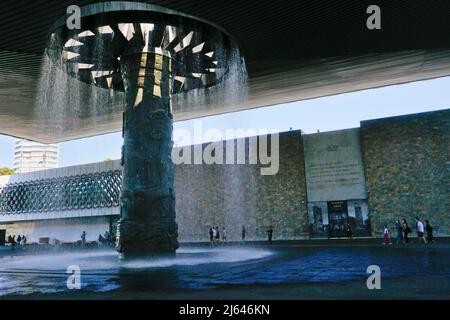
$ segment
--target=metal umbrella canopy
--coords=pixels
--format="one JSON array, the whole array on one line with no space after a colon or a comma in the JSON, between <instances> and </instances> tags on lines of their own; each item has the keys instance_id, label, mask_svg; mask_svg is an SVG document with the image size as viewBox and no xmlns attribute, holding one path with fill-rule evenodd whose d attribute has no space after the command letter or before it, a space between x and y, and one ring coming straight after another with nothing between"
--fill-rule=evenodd
<instances>
[{"instance_id":1,"label":"metal umbrella canopy","mask_svg":"<svg viewBox=\"0 0 450 320\"><path fill-rule=\"evenodd\" d=\"M228 62L234 53L233 49L238 47L233 38L217 27L194 18L179 14L171 10L164 10L155 6L142 6L125 2L116 2L107 7L94 5L81 8L84 15L80 23L83 28L71 30L61 21L57 22L53 31L50 35L49 45L46 51L50 58L73 77L84 82L106 89L124 91L124 86L120 60L136 53L154 53L164 55L172 61L172 71L174 83L171 94L175 94L216 84L227 74L229 69Z\"/></svg>"}]
</instances>

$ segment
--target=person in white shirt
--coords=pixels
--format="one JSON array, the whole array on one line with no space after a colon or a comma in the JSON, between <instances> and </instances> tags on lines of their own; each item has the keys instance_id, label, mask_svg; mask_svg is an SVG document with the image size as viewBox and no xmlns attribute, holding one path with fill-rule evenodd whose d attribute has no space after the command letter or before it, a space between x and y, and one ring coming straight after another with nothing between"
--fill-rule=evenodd
<instances>
[{"instance_id":1,"label":"person in white shirt","mask_svg":"<svg viewBox=\"0 0 450 320\"><path fill-rule=\"evenodd\" d=\"M419 218L420 217L416 217L416 224L417 232L418 242L419 244L422 240L424 242L422 243L427 243L426 238L425 240L424 234L425 230L424 225Z\"/></svg>"},{"instance_id":2,"label":"person in white shirt","mask_svg":"<svg viewBox=\"0 0 450 320\"><path fill-rule=\"evenodd\" d=\"M213 227L212 232L213 230L213 244L216 244L217 240L217 231L216 227Z\"/></svg>"}]
</instances>

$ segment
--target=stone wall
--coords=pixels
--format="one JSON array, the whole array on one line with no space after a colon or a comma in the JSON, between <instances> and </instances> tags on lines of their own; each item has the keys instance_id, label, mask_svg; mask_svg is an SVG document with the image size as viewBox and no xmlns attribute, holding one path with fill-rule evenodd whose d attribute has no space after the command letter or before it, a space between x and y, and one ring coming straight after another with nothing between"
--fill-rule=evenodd
<instances>
[{"instance_id":1,"label":"stone wall","mask_svg":"<svg viewBox=\"0 0 450 320\"><path fill-rule=\"evenodd\" d=\"M307 226L307 212L304 167L302 139L300 131L291 131L280 134L279 169L278 174L265 176L261 175L261 163L250 165L247 158L246 164L238 165L188 165L184 164L176 166L176 180L175 185L177 205L177 220L179 224L179 232L181 241L195 241L208 240L209 236L208 232L210 226L226 227L228 240L240 240L242 226L245 225L247 233L246 239L251 240L265 239L267 229L270 225L274 226L274 239L302 239L308 237ZM246 152L249 148L249 139L246 139Z\"/></svg>"},{"instance_id":2,"label":"stone wall","mask_svg":"<svg viewBox=\"0 0 450 320\"><path fill-rule=\"evenodd\" d=\"M381 236L383 224L388 224L392 230L395 219L406 218L414 231L415 223L415 216L430 220L436 231L437 235L446 236L450 235L449 151L450 131L450 110L432 112L389 118L361 122L361 141L367 186L369 194L369 208L374 235Z\"/></svg>"}]
</instances>

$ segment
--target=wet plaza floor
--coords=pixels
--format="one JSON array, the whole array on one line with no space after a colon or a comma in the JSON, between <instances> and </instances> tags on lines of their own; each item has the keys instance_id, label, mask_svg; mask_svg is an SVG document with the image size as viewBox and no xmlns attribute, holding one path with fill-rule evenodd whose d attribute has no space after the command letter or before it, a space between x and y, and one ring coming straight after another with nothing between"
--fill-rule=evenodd
<instances>
[{"instance_id":1,"label":"wet plaza floor","mask_svg":"<svg viewBox=\"0 0 450 320\"><path fill-rule=\"evenodd\" d=\"M0 257L0 298L41 299L342 299L450 299L450 244L437 245L384 246L378 245L310 245L237 246L210 248L206 246L185 246L178 250L177 258L143 259L120 263L113 249L91 251L33 255L19 254L13 256L4 252ZM367 267L375 264L381 268L381 290L368 290L366 284L368 276ZM81 290L71 290L67 289L67 266L79 266L81 273Z\"/></svg>"}]
</instances>

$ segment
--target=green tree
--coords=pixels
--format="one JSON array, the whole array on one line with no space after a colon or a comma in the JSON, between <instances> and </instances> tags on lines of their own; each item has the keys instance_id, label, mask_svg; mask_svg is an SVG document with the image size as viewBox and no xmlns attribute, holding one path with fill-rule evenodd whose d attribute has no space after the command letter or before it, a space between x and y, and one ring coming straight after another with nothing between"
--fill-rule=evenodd
<instances>
[{"instance_id":1,"label":"green tree","mask_svg":"<svg viewBox=\"0 0 450 320\"><path fill-rule=\"evenodd\" d=\"M11 169L6 167L2 167L1 169L0 167L0 176L11 175L15 173L14 170Z\"/></svg>"},{"instance_id":2,"label":"green tree","mask_svg":"<svg viewBox=\"0 0 450 320\"><path fill-rule=\"evenodd\" d=\"M107 158L102 161L104 162L109 162L113 161L111 158Z\"/></svg>"}]
</instances>

